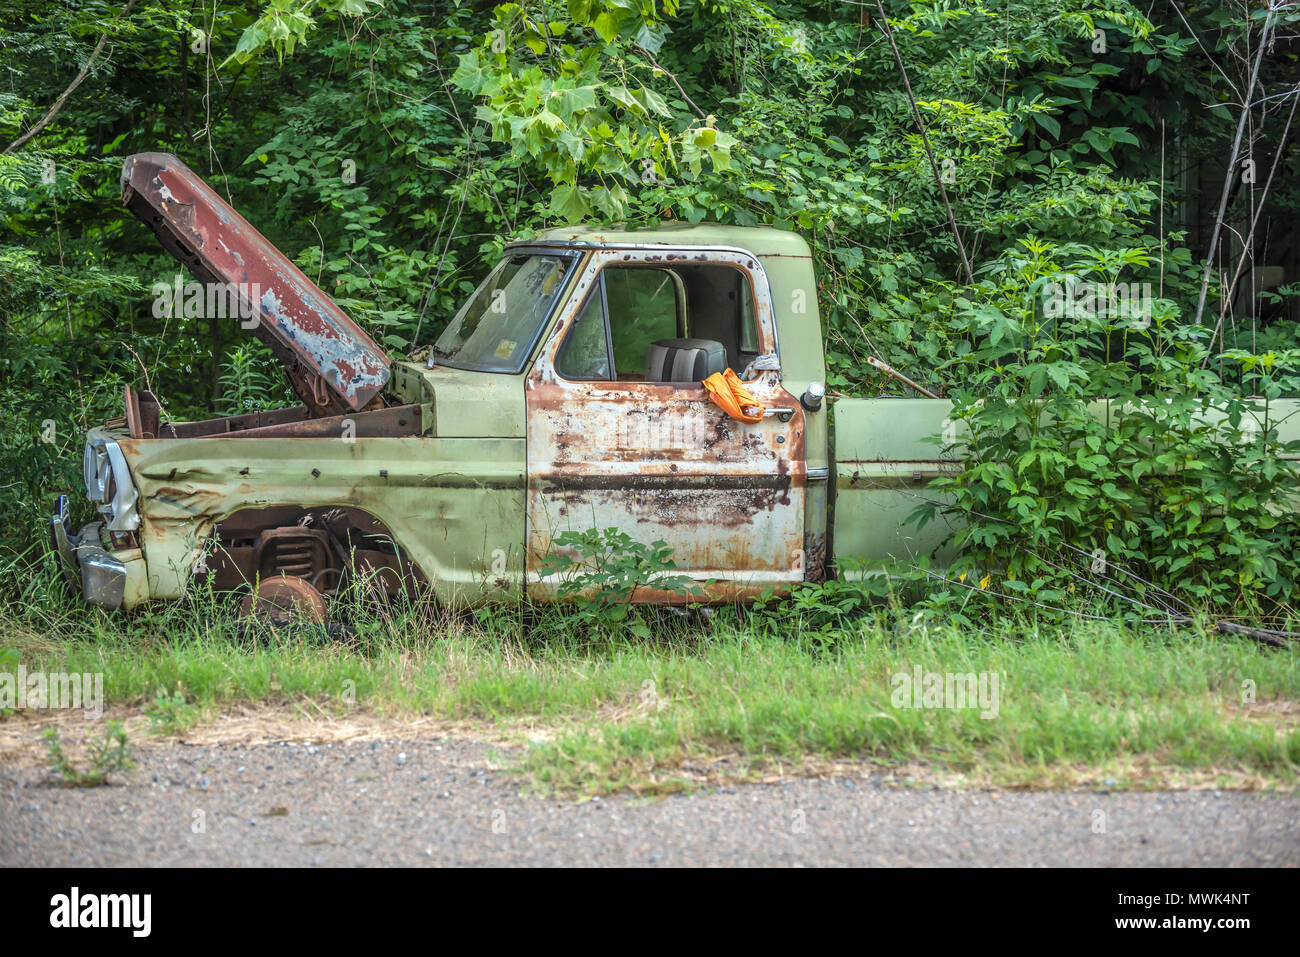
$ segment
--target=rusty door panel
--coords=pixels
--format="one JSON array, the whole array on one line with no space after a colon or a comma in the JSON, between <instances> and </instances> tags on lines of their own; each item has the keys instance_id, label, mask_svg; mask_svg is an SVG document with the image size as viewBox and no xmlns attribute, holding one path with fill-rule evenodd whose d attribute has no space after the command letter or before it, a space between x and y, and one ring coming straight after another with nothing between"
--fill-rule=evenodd
<instances>
[{"instance_id":1,"label":"rusty door panel","mask_svg":"<svg viewBox=\"0 0 1300 957\"><path fill-rule=\"evenodd\" d=\"M126 158L121 180L124 205L156 232L162 244L202 282L225 285L238 295L252 325L248 330L268 345L283 364L293 390L316 415L335 415L359 411L376 402L389 377L389 360L377 344L297 267L175 156L163 153L140 153Z\"/></svg>"},{"instance_id":2,"label":"rusty door panel","mask_svg":"<svg viewBox=\"0 0 1300 957\"><path fill-rule=\"evenodd\" d=\"M777 352L766 275L753 256L736 251L692 250L689 256L676 251L609 249L595 251L528 377L528 590L537 598L551 597L556 582L544 580L537 569L552 549L552 538L564 530L615 527L645 543L661 539L672 547L678 568L699 582L715 579L706 592L711 601L751 597L771 585L781 590L802 579L805 489L804 418L797 399L783 388L777 370L761 372L747 386L768 409L786 414L788 421L773 413L752 426L732 420L710 401L703 387L636 382L569 382L554 373L553 359L601 266L640 262L727 262L747 272L754 292L761 353ZM671 597L646 591L636 596L642 602Z\"/></svg>"}]
</instances>

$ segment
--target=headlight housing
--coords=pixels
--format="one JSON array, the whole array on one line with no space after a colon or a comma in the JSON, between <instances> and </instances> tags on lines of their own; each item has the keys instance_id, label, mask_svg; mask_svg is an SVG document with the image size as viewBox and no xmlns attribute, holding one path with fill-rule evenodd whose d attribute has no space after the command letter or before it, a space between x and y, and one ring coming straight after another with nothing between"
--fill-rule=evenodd
<instances>
[{"instance_id":1,"label":"headlight housing","mask_svg":"<svg viewBox=\"0 0 1300 957\"><path fill-rule=\"evenodd\" d=\"M104 504L107 500L107 487L109 475L108 455L103 443L86 442L83 455L83 477L89 500L97 504Z\"/></svg>"}]
</instances>

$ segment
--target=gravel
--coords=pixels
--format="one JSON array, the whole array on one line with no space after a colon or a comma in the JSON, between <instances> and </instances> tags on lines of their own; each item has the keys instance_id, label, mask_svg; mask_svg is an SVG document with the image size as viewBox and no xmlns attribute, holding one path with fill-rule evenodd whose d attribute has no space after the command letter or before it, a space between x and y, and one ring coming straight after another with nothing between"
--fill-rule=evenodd
<instances>
[{"instance_id":1,"label":"gravel","mask_svg":"<svg viewBox=\"0 0 1300 957\"><path fill-rule=\"evenodd\" d=\"M651 801L616 794L586 802L521 794L519 777L503 773L486 746L473 740L390 740L361 743L154 746L137 753L138 767L121 783L94 789L64 789L33 759L0 763L0 863L9 866L462 866L466 865L797 866L964 865L987 866L1181 866L1300 865L1300 797L1227 791L1133 792L1022 792L886 787L870 776L736 785Z\"/></svg>"}]
</instances>

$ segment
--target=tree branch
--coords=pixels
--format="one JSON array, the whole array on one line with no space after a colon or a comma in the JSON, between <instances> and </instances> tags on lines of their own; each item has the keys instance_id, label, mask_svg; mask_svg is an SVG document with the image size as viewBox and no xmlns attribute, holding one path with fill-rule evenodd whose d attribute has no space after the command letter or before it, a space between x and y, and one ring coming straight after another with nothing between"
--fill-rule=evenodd
<instances>
[{"instance_id":1,"label":"tree branch","mask_svg":"<svg viewBox=\"0 0 1300 957\"><path fill-rule=\"evenodd\" d=\"M1294 100L1258 204L1252 216L1248 233L1242 244L1242 251L1232 278L1225 293L1218 320L1207 348L1212 350L1215 342L1222 332L1227 312L1244 269L1248 257L1253 251L1255 231L1280 161L1284 153L1288 135L1300 101L1300 83L1292 91ZM1211 358L1211 353L1207 352L1201 368L1206 368Z\"/></svg>"},{"instance_id":2,"label":"tree branch","mask_svg":"<svg viewBox=\"0 0 1300 957\"><path fill-rule=\"evenodd\" d=\"M98 59L109 37L109 31L104 31L82 69L46 113L32 128L8 145L3 152L10 153L23 146L49 124L63 107L71 95L86 78ZM130 11L137 0L129 0L116 19L123 19Z\"/></svg>"},{"instance_id":3,"label":"tree branch","mask_svg":"<svg viewBox=\"0 0 1300 957\"><path fill-rule=\"evenodd\" d=\"M974 281L972 267L967 254L962 236L956 220L921 117L910 85L910 81L885 13L881 0L877 1L882 29L893 51L897 66L900 71L915 123L921 135L923 143L935 181L938 186L947 215L950 227L956 240L967 283L973 285Z\"/></svg>"},{"instance_id":4,"label":"tree branch","mask_svg":"<svg viewBox=\"0 0 1300 957\"><path fill-rule=\"evenodd\" d=\"M661 65L650 51L637 42L632 45L648 58L653 68L665 74L670 78L681 94L683 98L695 111L699 117L706 118L706 114L699 108L686 92L676 76Z\"/></svg>"},{"instance_id":5,"label":"tree branch","mask_svg":"<svg viewBox=\"0 0 1300 957\"><path fill-rule=\"evenodd\" d=\"M1219 207L1212 232L1194 320L1195 324L1201 325L1214 261L1230 196L1245 127L1251 111L1249 99L1253 92L1268 43L1269 34L1277 7L1270 5L1264 24L1259 46L1245 94L1242 98L1242 107L1232 149L1227 166Z\"/></svg>"}]
</instances>

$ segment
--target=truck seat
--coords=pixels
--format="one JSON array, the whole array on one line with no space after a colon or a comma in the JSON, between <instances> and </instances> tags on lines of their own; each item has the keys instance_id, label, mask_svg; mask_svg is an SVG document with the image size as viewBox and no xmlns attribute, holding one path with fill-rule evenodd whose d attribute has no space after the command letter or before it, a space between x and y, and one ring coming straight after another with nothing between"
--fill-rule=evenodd
<instances>
[{"instance_id":1,"label":"truck seat","mask_svg":"<svg viewBox=\"0 0 1300 957\"><path fill-rule=\"evenodd\" d=\"M714 340L686 338L656 340L649 346L646 362L645 382L672 382L701 381L710 375L724 371L727 366L726 350L722 343Z\"/></svg>"}]
</instances>

